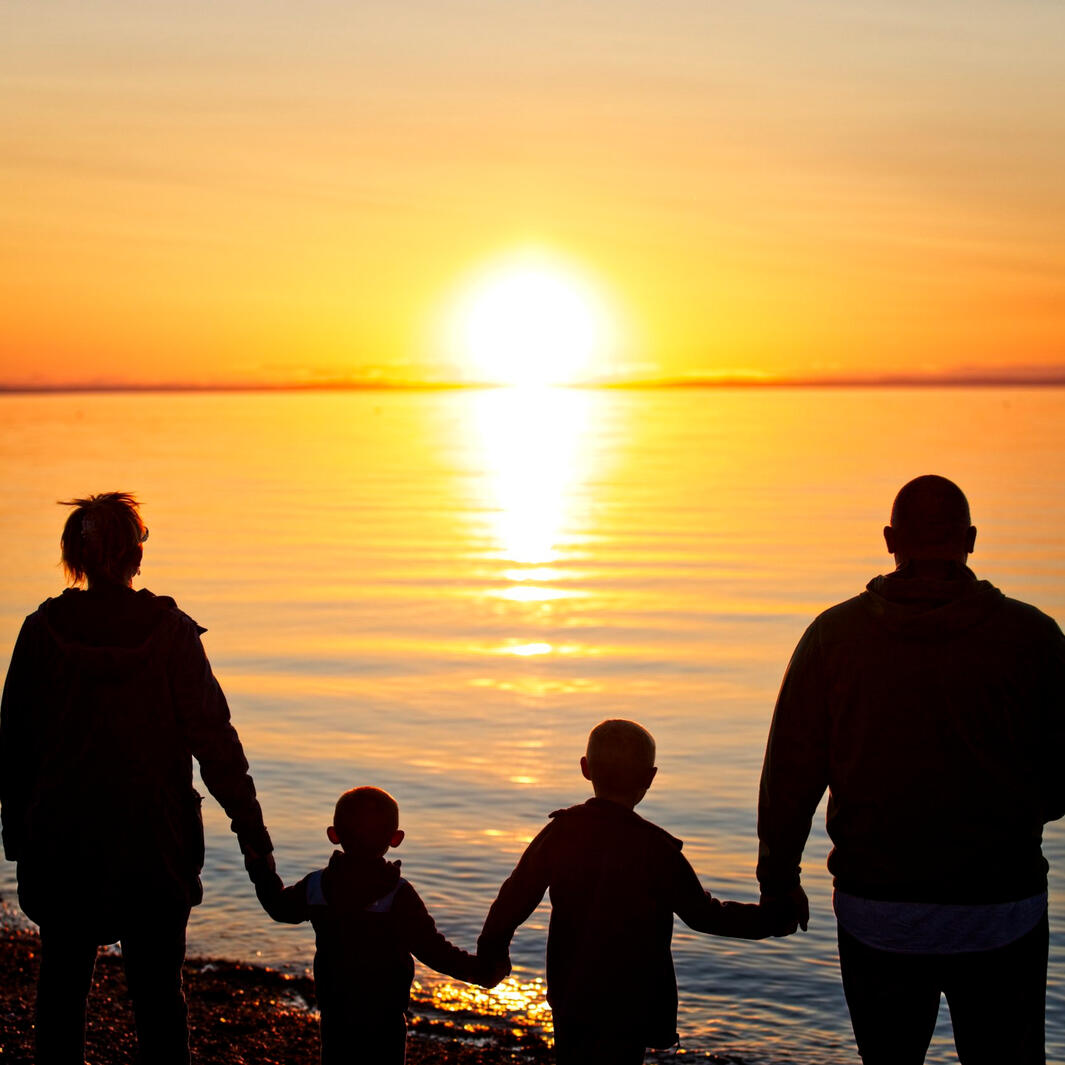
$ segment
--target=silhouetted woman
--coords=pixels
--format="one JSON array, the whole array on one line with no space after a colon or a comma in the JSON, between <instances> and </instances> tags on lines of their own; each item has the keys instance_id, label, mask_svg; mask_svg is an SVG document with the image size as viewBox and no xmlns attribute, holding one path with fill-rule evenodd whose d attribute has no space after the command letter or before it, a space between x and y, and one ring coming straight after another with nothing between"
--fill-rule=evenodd
<instances>
[{"instance_id":1,"label":"silhouetted woman","mask_svg":"<svg viewBox=\"0 0 1065 1065\"><path fill-rule=\"evenodd\" d=\"M18 863L19 905L40 927L42 949L37 1004L37 1062L82 1065L86 1002L98 945L120 941L135 1016L141 1060L154 1065L189 1062L187 1016L180 978L189 908L200 902L204 845L199 796L194 789L192 758L197 758L204 783L226 810L246 858L271 863L271 845L241 744L199 638L203 630L170 599L132 588L148 534L135 499L127 493L106 493L64 504L73 508L62 532L62 561L73 586L25 619L13 653L0 708L0 797L5 855Z\"/></svg>"}]
</instances>

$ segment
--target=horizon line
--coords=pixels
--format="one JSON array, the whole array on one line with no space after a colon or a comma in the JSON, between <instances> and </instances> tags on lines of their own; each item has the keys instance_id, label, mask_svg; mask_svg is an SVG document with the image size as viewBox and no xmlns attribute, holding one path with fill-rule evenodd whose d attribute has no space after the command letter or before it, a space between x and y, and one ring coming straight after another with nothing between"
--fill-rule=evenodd
<instances>
[{"instance_id":1,"label":"horizon line","mask_svg":"<svg viewBox=\"0 0 1065 1065\"><path fill-rule=\"evenodd\" d=\"M64 382L52 384L0 383L0 395L37 394L298 392L374 392L474 391L525 388L553 388L583 390L676 390L695 389L826 388L1065 387L1065 369L1026 374L992 371L978 373L849 375L766 377L753 375L672 377L616 380L594 380L543 385L527 385L496 382L405 381L397 380L338 380L313 382Z\"/></svg>"}]
</instances>

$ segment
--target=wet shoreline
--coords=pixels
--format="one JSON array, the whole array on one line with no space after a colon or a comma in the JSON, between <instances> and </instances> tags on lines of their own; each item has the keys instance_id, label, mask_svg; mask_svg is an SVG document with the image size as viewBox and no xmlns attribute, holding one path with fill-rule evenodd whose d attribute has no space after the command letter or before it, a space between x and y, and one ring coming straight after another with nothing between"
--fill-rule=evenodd
<instances>
[{"instance_id":1,"label":"wet shoreline","mask_svg":"<svg viewBox=\"0 0 1065 1065\"><path fill-rule=\"evenodd\" d=\"M257 966L214 959L189 958L184 970L193 1060L201 1065L319 1065L319 1047L312 978ZM474 1013L458 1013L442 1018L422 1009L423 1003L414 1001L408 1036L407 1060L410 1065L517 1065L547 1065L554 1057L544 1040L534 1031L504 1027ZM6 1065L30 1065L33 1059L33 1007L39 955L39 939L32 929L0 928L0 1053ZM86 1040L86 1061L96 1065L134 1065L136 1050L133 1023L120 956L110 951L100 951L89 1001Z\"/></svg>"}]
</instances>

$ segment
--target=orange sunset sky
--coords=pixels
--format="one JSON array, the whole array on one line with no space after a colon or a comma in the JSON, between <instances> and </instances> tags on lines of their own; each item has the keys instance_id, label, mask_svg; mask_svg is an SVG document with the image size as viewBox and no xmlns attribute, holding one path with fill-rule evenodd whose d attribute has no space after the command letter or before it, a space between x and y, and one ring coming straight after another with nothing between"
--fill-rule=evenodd
<instances>
[{"instance_id":1,"label":"orange sunset sky","mask_svg":"<svg viewBox=\"0 0 1065 1065\"><path fill-rule=\"evenodd\" d=\"M159 3L154 0L4 4L0 33L0 386L445 382L492 379L494 353L529 336L549 347L588 323L558 307L552 284L595 319L590 341L559 379L784 378L903 375L1065 375L1065 5L1058 0L750 0L461 0ZM541 285L517 284L487 316L478 356L454 318L518 263L533 262Z\"/></svg>"}]
</instances>

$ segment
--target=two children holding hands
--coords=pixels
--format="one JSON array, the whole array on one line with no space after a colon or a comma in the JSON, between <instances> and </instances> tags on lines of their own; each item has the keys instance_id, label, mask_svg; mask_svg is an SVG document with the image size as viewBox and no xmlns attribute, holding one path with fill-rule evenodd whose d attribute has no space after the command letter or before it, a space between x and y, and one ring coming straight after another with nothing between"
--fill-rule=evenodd
<instances>
[{"instance_id":1,"label":"two children holding hands","mask_svg":"<svg viewBox=\"0 0 1065 1065\"><path fill-rule=\"evenodd\" d=\"M474 956L454 946L438 930L416 891L384 854L402 842L397 803L381 789L361 786L340 796L327 836L337 849L326 866L285 889L273 870L252 869L259 900L273 919L292 924L310 919L316 932L315 981L320 1010L323 1065L364 1061L378 1065L402 1065L405 1052L405 1017L413 975L412 955L431 968L458 979L491 987L510 973L509 944L514 933L549 891L552 907L547 949L547 996L553 1010L557 1065L640 1065L647 1047L668 1047L677 1042L677 989L670 948L674 914L697 932L754 940L791 933L795 923L765 905L722 902L705 891L681 851L682 842L633 812L656 776L654 739L633 721L607 720L592 730L580 766L595 795L583 804L557 811L528 847L489 910Z\"/></svg>"}]
</instances>

